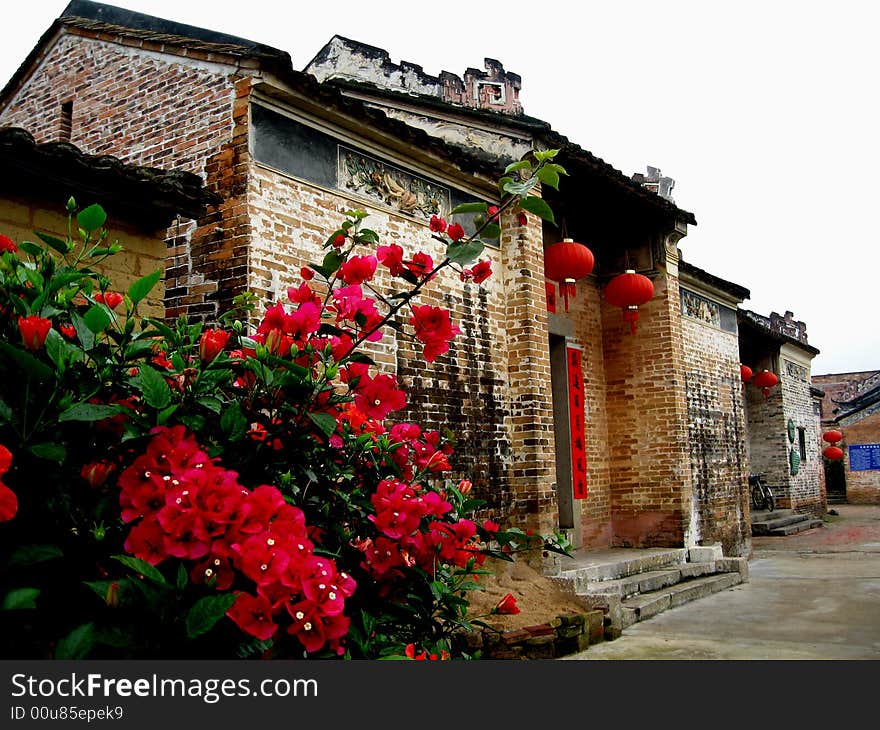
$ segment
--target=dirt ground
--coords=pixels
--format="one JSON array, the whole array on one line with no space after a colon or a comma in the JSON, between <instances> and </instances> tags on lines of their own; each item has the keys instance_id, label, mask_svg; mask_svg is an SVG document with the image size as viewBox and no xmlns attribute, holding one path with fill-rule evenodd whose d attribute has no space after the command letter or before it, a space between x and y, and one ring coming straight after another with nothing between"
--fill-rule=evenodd
<instances>
[{"instance_id":1,"label":"dirt ground","mask_svg":"<svg viewBox=\"0 0 880 730\"><path fill-rule=\"evenodd\" d=\"M485 568L494 571L492 575L481 576L479 582L486 590L469 592L468 598L471 604L469 616L472 620L477 618L500 631L505 631L547 623L560 615L585 612L584 607L568 594L562 591L550 580L521 561L512 563L497 561L487 561ZM521 613L510 615L489 615L492 609L507 593L513 594Z\"/></svg>"}]
</instances>

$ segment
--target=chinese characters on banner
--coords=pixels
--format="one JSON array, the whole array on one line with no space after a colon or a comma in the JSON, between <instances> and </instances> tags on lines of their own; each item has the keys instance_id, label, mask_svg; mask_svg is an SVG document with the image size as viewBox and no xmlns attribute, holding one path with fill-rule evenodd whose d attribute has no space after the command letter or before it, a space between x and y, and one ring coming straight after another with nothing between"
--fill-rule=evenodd
<instances>
[{"instance_id":1,"label":"chinese characters on banner","mask_svg":"<svg viewBox=\"0 0 880 730\"><path fill-rule=\"evenodd\" d=\"M551 313L556 313L557 309L556 298L556 286L553 282L545 281L545 290L547 311Z\"/></svg>"},{"instance_id":2,"label":"chinese characters on banner","mask_svg":"<svg viewBox=\"0 0 880 730\"><path fill-rule=\"evenodd\" d=\"M571 442L573 494L575 499L585 499L587 495L587 463L585 443L585 424L584 387L582 373L582 359L580 350L573 347L567 347L569 407Z\"/></svg>"}]
</instances>

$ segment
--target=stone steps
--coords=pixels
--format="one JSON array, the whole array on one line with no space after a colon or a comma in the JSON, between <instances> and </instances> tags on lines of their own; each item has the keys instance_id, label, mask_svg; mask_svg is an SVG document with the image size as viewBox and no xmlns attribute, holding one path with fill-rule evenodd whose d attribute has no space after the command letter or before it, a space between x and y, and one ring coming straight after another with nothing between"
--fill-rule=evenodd
<instances>
[{"instance_id":1,"label":"stone steps","mask_svg":"<svg viewBox=\"0 0 880 730\"><path fill-rule=\"evenodd\" d=\"M585 551L575 554L573 564L566 566L552 579L561 587L572 593L589 609L604 611L605 640L617 638L626 627L656 615L662 611L734 586L747 580L748 568L746 558L724 558L720 545L704 547L671 549Z\"/></svg>"},{"instance_id":2,"label":"stone steps","mask_svg":"<svg viewBox=\"0 0 880 730\"><path fill-rule=\"evenodd\" d=\"M790 509L776 510L772 512L760 511L752 513L751 522L751 532L753 536L786 536L817 527L821 527L823 523L821 519L815 518L802 514L796 514Z\"/></svg>"}]
</instances>

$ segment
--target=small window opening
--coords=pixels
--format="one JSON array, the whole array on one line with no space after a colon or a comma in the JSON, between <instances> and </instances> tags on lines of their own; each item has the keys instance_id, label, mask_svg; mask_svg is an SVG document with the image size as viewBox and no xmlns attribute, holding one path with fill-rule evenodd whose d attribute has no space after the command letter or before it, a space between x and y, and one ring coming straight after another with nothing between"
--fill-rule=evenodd
<instances>
[{"instance_id":1,"label":"small window opening","mask_svg":"<svg viewBox=\"0 0 880 730\"><path fill-rule=\"evenodd\" d=\"M62 102L60 112L60 121L59 138L60 140L69 142L71 140L72 132L73 110L73 101L65 101L67 102Z\"/></svg>"},{"instance_id":2,"label":"small window opening","mask_svg":"<svg viewBox=\"0 0 880 730\"><path fill-rule=\"evenodd\" d=\"M798 431L799 453L802 461L806 461L806 429L803 427L799 427Z\"/></svg>"}]
</instances>

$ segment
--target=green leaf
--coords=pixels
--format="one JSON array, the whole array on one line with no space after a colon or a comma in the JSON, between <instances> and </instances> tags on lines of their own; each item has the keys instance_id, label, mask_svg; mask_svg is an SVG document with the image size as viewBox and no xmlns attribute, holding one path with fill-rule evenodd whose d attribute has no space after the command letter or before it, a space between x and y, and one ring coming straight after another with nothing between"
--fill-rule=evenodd
<instances>
[{"instance_id":1,"label":"green leaf","mask_svg":"<svg viewBox=\"0 0 880 730\"><path fill-rule=\"evenodd\" d=\"M558 149L552 149L548 150L540 151L535 151L534 155L536 159L539 163L555 158L558 154L560 150Z\"/></svg>"},{"instance_id":2,"label":"green leaf","mask_svg":"<svg viewBox=\"0 0 880 730\"><path fill-rule=\"evenodd\" d=\"M177 590L182 592L188 584L189 580L189 575L183 563L179 563L178 572L176 583Z\"/></svg>"},{"instance_id":3,"label":"green leaf","mask_svg":"<svg viewBox=\"0 0 880 730\"><path fill-rule=\"evenodd\" d=\"M64 255L68 253L71 248L67 242L50 235L35 231L35 234L45 243L58 252Z\"/></svg>"},{"instance_id":4,"label":"green leaf","mask_svg":"<svg viewBox=\"0 0 880 730\"><path fill-rule=\"evenodd\" d=\"M84 320L77 312L71 310L70 316L80 342L84 350L89 351L94 347L95 341L95 334L89 329Z\"/></svg>"},{"instance_id":5,"label":"green leaf","mask_svg":"<svg viewBox=\"0 0 880 730\"><path fill-rule=\"evenodd\" d=\"M98 581L84 581L84 584L92 590L102 601L106 601L107 594L110 587L113 583L119 581L107 580L100 580Z\"/></svg>"},{"instance_id":6,"label":"green leaf","mask_svg":"<svg viewBox=\"0 0 880 730\"><path fill-rule=\"evenodd\" d=\"M378 243L380 239L377 233L370 229L364 228L359 231L356 238L359 243Z\"/></svg>"},{"instance_id":7,"label":"green leaf","mask_svg":"<svg viewBox=\"0 0 880 730\"><path fill-rule=\"evenodd\" d=\"M13 610L36 609L36 598L40 595L40 590L35 588L21 588L11 590L6 594L0 607L0 610Z\"/></svg>"},{"instance_id":8,"label":"green leaf","mask_svg":"<svg viewBox=\"0 0 880 730\"><path fill-rule=\"evenodd\" d=\"M140 365L138 373L134 380L135 385L143 394L145 402L152 407L160 410L165 408L171 403L171 392L169 387L164 378L155 369L148 365Z\"/></svg>"},{"instance_id":9,"label":"green leaf","mask_svg":"<svg viewBox=\"0 0 880 730\"><path fill-rule=\"evenodd\" d=\"M35 258L43 254L43 249L35 243L28 241L21 241L19 244L19 248L30 256Z\"/></svg>"},{"instance_id":10,"label":"green leaf","mask_svg":"<svg viewBox=\"0 0 880 730\"><path fill-rule=\"evenodd\" d=\"M218 398L211 396L204 396L197 398L196 402L203 407L218 415L221 413L223 406L223 402Z\"/></svg>"},{"instance_id":11,"label":"green leaf","mask_svg":"<svg viewBox=\"0 0 880 730\"><path fill-rule=\"evenodd\" d=\"M503 191L516 196L525 195L539 183L537 176L522 182L504 182L502 189Z\"/></svg>"},{"instance_id":12,"label":"green leaf","mask_svg":"<svg viewBox=\"0 0 880 730\"><path fill-rule=\"evenodd\" d=\"M337 271L343 262L342 256L335 250L331 250L324 257L321 268L322 272L328 277Z\"/></svg>"},{"instance_id":13,"label":"green leaf","mask_svg":"<svg viewBox=\"0 0 880 730\"><path fill-rule=\"evenodd\" d=\"M124 406L86 403L79 403L72 406L60 414L57 419L61 422L70 421L80 421L91 422L113 417L127 410Z\"/></svg>"},{"instance_id":14,"label":"green leaf","mask_svg":"<svg viewBox=\"0 0 880 730\"><path fill-rule=\"evenodd\" d=\"M11 345L4 341L0 341L0 349L7 357L11 359L28 375L39 381L47 381L53 377L53 370L47 365L27 352Z\"/></svg>"},{"instance_id":15,"label":"green leaf","mask_svg":"<svg viewBox=\"0 0 880 730\"><path fill-rule=\"evenodd\" d=\"M455 242L450 244L447 248L447 256L451 262L461 265L466 265L473 262L480 256L484 249L483 243L477 240L466 242Z\"/></svg>"},{"instance_id":16,"label":"green leaf","mask_svg":"<svg viewBox=\"0 0 880 730\"><path fill-rule=\"evenodd\" d=\"M540 198L532 196L526 196L519 201L519 206L523 209L536 215L543 219L555 224L555 219L552 210L546 202Z\"/></svg>"},{"instance_id":17,"label":"green leaf","mask_svg":"<svg viewBox=\"0 0 880 730\"><path fill-rule=\"evenodd\" d=\"M324 413L309 413L308 415L312 422L320 428L327 436L331 436L335 432L337 424L336 419L331 415Z\"/></svg>"},{"instance_id":18,"label":"green leaf","mask_svg":"<svg viewBox=\"0 0 880 730\"><path fill-rule=\"evenodd\" d=\"M481 237L492 240L500 238L501 233L501 228L498 224L494 223L488 223L481 231Z\"/></svg>"},{"instance_id":19,"label":"green leaf","mask_svg":"<svg viewBox=\"0 0 880 730\"><path fill-rule=\"evenodd\" d=\"M559 173L549 166L540 168L537 173L537 176L541 183L558 190L559 180Z\"/></svg>"},{"instance_id":20,"label":"green leaf","mask_svg":"<svg viewBox=\"0 0 880 730\"><path fill-rule=\"evenodd\" d=\"M111 317L105 305L95 304L83 315L83 322L90 331L96 334L103 332L111 322Z\"/></svg>"},{"instance_id":21,"label":"green leaf","mask_svg":"<svg viewBox=\"0 0 880 730\"><path fill-rule=\"evenodd\" d=\"M163 274L163 270L159 269L145 276L134 282L129 288L128 295L134 305L137 305L141 300L145 298L160 280Z\"/></svg>"},{"instance_id":22,"label":"green leaf","mask_svg":"<svg viewBox=\"0 0 880 730\"><path fill-rule=\"evenodd\" d=\"M211 630L218 621L223 618L237 598L234 594L223 594L214 596L208 596L201 599L194 604L187 613L185 621L187 636L192 639Z\"/></svg>"},{"instance_id":23,"label":"green leaf","mask_svg":"<svg viewBox=\"0 0 880 730\"><path fill-rule=\"evenodd\" d=\"M85 623L75 629L59 641L56 647L55 656L55 660L65 660L82 659L90 652L95 642L94 623Z\"/></svg>"},{"instance_id":24,"label":"green leaf","mask_svg":"<svg viewBox=\"0 0 880 730\"><path fill-rule=\"evenodd\" d=\"M12 555L9 560L9 565L23 567L63 557L61 549L54 545L48 544L34 544L23 546L17 549Z\"/></svg>"},{"instance_id":25,"label":"green leaf","mask_svg":"<svg viewBox=\"0 0 880 730\"><path fill-rule=\"evenodd\" d=\"M227 434L229 441L237 441L244 437L248 428L248 424L247 420L242 413L240 407L237 403L230 403L222 413L220 421L221 429Z\"/></svg>"},{"instance_id":26,"label":"green leaf","mask_svg":"<svg viewBox=\"0 0 880 730\"><path fill-rule=\"evenodd\" d=\"M0 398L0 423L14 423L15 421L14 414L11 408Z\"/></svg>"},{"instance_id":27,"label":"green leaf","mask_svg":"<svg viewBox=\"0 0 880 730\"><path fill-rule=\"evenodd\" d=\"M159 570L145 561L128 555L114 555L113 558L138 574L143 576L153 582L163 586L167 585L165 578Z\"/></svg>"},{"instance_id":28,"label":"green leaf","mask_svg":"<svg viewBox=\"0 0 880 730\"><path fill-rule=\"evenodd\" d=\"M505 168L504 173L508 174L522 170L527 169L531 170L531 163L527 160L522 160L510 164Z\"/></svg>"},{"instance_id":29,"label":"green leaf","mask_svg":"<svg viewBox=\"0 0 880 730\"><path fill-rule=\"evenodd\" d=\"M471 202L458 205L450 211L450 215L476 213L486 214L488 211L488 204L484 202Z\"/></svg>"},{"instance_id":30,"label":"green leaf","mask_svg":"<svg viewBox=\"0 0 880 730\"><path fill-rule=\"evenodd\" d=\"M157 416L157 424L162 425L166 424L170 418L179 408L181 404L173 404L161 410Z\"/></svg>"},{"instance_id":31,"label":"green leaf","mask_svg":"<svg viewBox=\"0 0 880 730\"><path fill-rule=\"evenodd\" d=\"M94 204L77 213L76 220L79 226L89 232L95 231L103 226L107 218L105 211L100 205Z\"/></svg>"},{"instance_id":32,"label":"green leaf","mask_svg":"<svg viewBox=\"0 0 880 730\"><path fill-rule=\"evenodd\" d=\"M60 444L49 442L32 445L29 449L30 452L39 458L55 462L59 464L64 463L67 455L66 449Z\"/></svg>"},{"instance_id":33,"label":"green leaf","mask_svg":"<svg viewBox=\"0 0 880 730\"><path fill-rule=\"evenodd\" d=\"M67 344L62 335L52 327L47 334L45 345L46 353L55 364L57 368L61 371L65 370L66 364Z\"/></svg>"}]
</instances>

